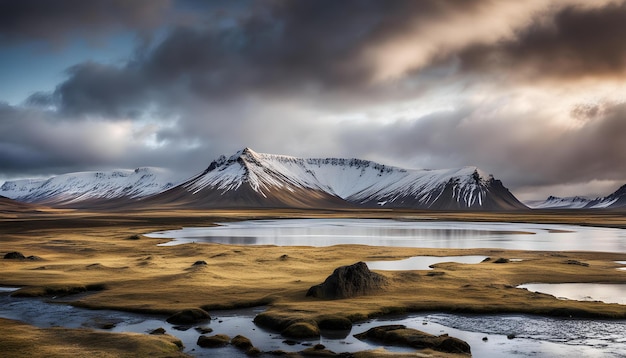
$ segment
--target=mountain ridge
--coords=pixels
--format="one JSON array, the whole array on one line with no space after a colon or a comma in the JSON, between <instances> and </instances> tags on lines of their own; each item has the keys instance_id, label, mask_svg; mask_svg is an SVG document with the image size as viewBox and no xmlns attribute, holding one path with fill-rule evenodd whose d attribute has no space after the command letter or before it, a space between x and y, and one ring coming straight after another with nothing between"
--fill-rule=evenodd
<instances>
[{"instance_id":1,"label":"mountain ridge","mask_svg":"<svg viewBox=\"0 0 626 358\"><path fill-rule=\"evenodd\" d=\"M607 209L626 208L626 184L623 185L614 192L604 197L600 197L592 199L579 196L560 198L562 197L550 196L544 200L531 201L527 202L528 206L534 209Z\"/></svg>"},{"instance_id":2,"label":"mountain ridge","mask_svg":"<svg viewBox=\"0 0 626 358\"><path fill-rule=\"evenodd\" d=\"M486 210L510 210L526 208L500 182L476 167L436 170L399 168L357 158L300 158L282 155L257 153L246 147L229 157L221 156L212 162L205 170L179 186L161 194L163 198L152 198L144 199L146 203L170 203L182 201L189 205L197 205L201 207L232 206L233 201L241 204L242 197L263 206L261 197L276 206L292 206L284 196L286 192L304 199L308 193L314 196L310 202L315 203L324 198L332 203L332 208L342 202L352 207L387 208L411 208L449 210L481 209ZM185 191L192 196L185 199ZM196 200L201 196L206 198Z\"/></svg>"},{"instance_id":3,"label":"mountain ridge","mask_svg":"<svg viewBox=\"0 0 626 358\"><path fill-rule=\"evenodd\" d=\"M170 206L182 208L288 207L303 208L401 208L440 210L512 210L527 209L500 181L473 166L449 169L406 169L355 158L301 158L283 155L257 153L248 147L230 156L223 155L212 161L206 169L187 179L176 182L164 180L156 168L139 168L133 171L126 170L74 173L41 180L7 182L0 187L0 194L20 200L44 204L74 207L90 207L109 204L113 207Z\"/></svg>"}]
</instances>

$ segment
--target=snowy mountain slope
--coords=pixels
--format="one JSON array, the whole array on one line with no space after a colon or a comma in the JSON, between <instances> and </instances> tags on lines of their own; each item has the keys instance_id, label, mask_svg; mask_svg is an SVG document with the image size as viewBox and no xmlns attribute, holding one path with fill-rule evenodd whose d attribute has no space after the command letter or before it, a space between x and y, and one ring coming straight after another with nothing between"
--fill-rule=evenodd
<instances>
[{"instance_id":1,"label":"snowy mountain slope","mask_svg":"<svg viewBox=\"0 0 626 358\"><path fill-rule=\"evenodd\" d=\"M545 200L538 200L526 202L528 206L534 209L578 209L586 207L593 200L579 196L569 197L565 197L563 198L554 196L550 196Z\"/></svg>"},{"instance_id":2,"label":"snowy mountain slope","mask_svg":"<svg viewBox=\"0 0 626 358\"><path fill-rule=\"evenodd\" d=\"M158 168L139 168L134 170L116 170L105 172L84 172L64 174L47 179L31 179L7 181L0 188L0 195L23 202L36 203L50 205L58 205L75 206L82 202L109 200L125 198L136 198L161 192L180 183L169 171Z\"/></svg>"},{"instance_id":3,"label":"snowy mountain slope","mask_svg":"<svg viewBox=\"0 0 626 358\"><path fill-rule=\"evenodd\" d=\"M152 202L182 202L203 207L239 205L260 206L291 206L295 200L299 206L321 207L342 205L394 208L416 208L450 210L455 209L477 209L502 210L526 208L501 183L474 167L445 170L411 170L388 166L364 160L335 158L317 159L308 159L279 155L261 154L246 148L229 157L222 156L210 164L206 170L177 187L148 200Z\"/></svg>"},{"instance_id":4,"label":"snowy mountain slope","mask_svg":"<svg viewBox=\"0 0 626 358\"><path fill-rule=\"evenodd\" d=\"M543 201L537 201L527 202L528 206L534 209L603 209L626 208L626 185L624 185L613 193L607 196L594 199L590 199L576 196L576 197L561 198L552 196Z\"/></svg>"},{"instance_id":5,"label":"snowy mountain slope","mask_svg":"<svg viewBox=\"0 0 626 358\"><path fill-rule=\"evenodd\" d=\"M604 208L626 208L626 185L624 185L619 188L613 193L603 198L598 198L590 202L586 207L587 208L597 209Z\"/></svg>"}]
</instances>

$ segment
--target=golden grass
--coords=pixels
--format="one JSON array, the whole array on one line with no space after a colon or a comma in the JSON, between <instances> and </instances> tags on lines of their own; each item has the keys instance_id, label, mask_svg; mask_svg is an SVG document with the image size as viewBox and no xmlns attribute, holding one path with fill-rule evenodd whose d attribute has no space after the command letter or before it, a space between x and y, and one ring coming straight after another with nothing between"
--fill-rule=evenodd
<instances>
[{"instance_id":1,"label":"golden grass","mask_svg":"<svg viewBox=\"0 0 626 358\"><path fill-rule=\"evenodd\" d=\"M207 226L220 221L262 218L309 217L345 217L488 221L558 223L626 227L626 218L622 213L594 212L575 215L566 212L480 213L443 213L400 211L302 211L294 210L160 211L116 213L87 213L67 210L0 217L0 240L3 252L16 251L41 257L42 261L0 260L0 286L24 286L23 293L31 295L59 294L96 287L101 289L73 303L80 306L159 313L171 313L188 307L200 307L209 310L269 304L269 313L279 320L314 320L325 315L340 315L355 320L390 313L414 311L476 312L481 313L510 312L616 318L626 318L626 306L622 305L558 300L551 296L514 288L518 284L530 282L583 282L626 283L626 271L618 271L613 261L626 259L625 253L567 252L563 253L478 249L437 249L374 247L355 245L342 245L330 247L292 247L192 244L169 247L155 246L162 240L146 238L143 233L186 226ZM336 267L362 261L401 259L419 255L447 256L460 255L483 255L493 257L518 258L524 261L499 264L488 262L472 265L442 263L434 269L443 275L428 276L427 271L382 272L391 282L385 291L379 294L350 299L329 301L305 297L308 288L323 281ZM16 324L2 320L0 328L3 332ZM568 260L586 262L589 266L564 264ZM197 260L206 260L207 265L191 266ZM133 235L139 235L139 240L127 239Z\"/></svg>"},{"instance_id":2,"label":"golden grass","mask_svg":"<svg viewBox=\"0 0 626 358\"><path fill-rule=\"evenodd\" d=\"M126 357L187 357L179 351L180 340L168 335L147 335L127 333L117 333L101 332L84 329L70 329L58 328L40 329L15 321L0 318L0 345L3 357L23 357L27 358L38 357L97 357L101 358Z\"/></svg>"}]
</instances>

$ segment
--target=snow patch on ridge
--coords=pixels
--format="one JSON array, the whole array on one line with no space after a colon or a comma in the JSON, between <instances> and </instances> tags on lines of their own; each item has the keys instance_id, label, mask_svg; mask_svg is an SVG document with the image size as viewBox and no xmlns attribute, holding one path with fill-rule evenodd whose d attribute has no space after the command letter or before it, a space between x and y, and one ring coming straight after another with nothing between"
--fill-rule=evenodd
<instances>
[{"instance_id":1,"label":"snow patch on ridge","mask_svg":"<svg viewBox=\"0 0 626 358\"><path fill-rule=\"evenodd\" d=\"M81 172L64 174L47 179L30 179L7 181L0 187L0 195L13 199L26 202L42 202L49 200L56 202L73 203L90 199L136 198L157 193L175 186L179 182L172 173L162 168L145 167L132 170L122 169L107 171Z\"/></svg>"}]
</instances>

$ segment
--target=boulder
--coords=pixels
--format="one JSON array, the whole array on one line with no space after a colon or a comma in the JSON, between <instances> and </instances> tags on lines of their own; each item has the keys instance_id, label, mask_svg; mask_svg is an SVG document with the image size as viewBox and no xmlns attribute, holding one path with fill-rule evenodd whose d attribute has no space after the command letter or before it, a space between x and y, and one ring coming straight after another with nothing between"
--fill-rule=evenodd
<instances>
[{"instance_id":1,"label":"boulder","mask_svg":"<svg viewBox=\"0 0 626 358\"><path fill-rule=\"evenodd\" d=\"M207 265L207 262L203 260L199 260L195 262L191 265L194 266L198 266Z\"/></svg>"},{"instance_id":2,"label":"boulder","mask_svg":"<svg viewBox=\"0 0 626 358\"><path fill-rule=\"evenodd\" d=\"M329 316L323 316L317 319L317 323L320 329L331 330L348 330L352 329L352 322L348 318L341 316L327 315Z\"/></svg>"},{"instance_id":3,"label":"boulder","mask_svg":"<svg viewBox=\"0 0 626 358\"><path fill-rule=\"evenodd\" d=\"M190 309L186 309L178 312L169 317L168 317L166 321L172 324L179 324L181 325L194 324L202 321L211 319L210 315L205 311L199 308L192 308Z\"/></svg>"},{"instance_id":4,"label":"boulder","mask_svg":"<svg viewBox=\"0 0 626 358\"><path fill-rule=\"evenodd\" d=\"M232 339L230 343L234 346L242 350L246 351L251 348L253 347L253 345L251 341L247 337L239 335L237 335Z\"/></svg>"},{"instance_id":5,"label":"boulder","mask_svg":"<svg viewBox=\"0 0 626 358\"><path fill-rule=\"evenodd\" d=\"M308 290L306 296L328 299L338 299L349 298L374 293L383 289L387 282L385 277L370 270L364 262L359 262L352 265L339 267L321 284L313 286Z\"/></svg>"},{"instance_id":6,"label":"boulder","mask_svg":"<svg viewBox=\"0 0 626 358\"><path fill-rule=\"evenodd\" d=\"M467 354L471 353L469 344L464 341L457 338L448 336L447 334L436 336L414 329L407 328L403 325L386 325L372 328L365 332L355 335L355 337L361 340L368 339L381 342L387 345L407 346L417 349L424 349L428 348L437 351L449 353L458 353Z\"/></svg>"},{"instance_id":7,"label":"boulder","mask_svg":"<svg viewBox=\"0 0 626 358\"><path fill-rule=\"evenodd\" d=\"M247 350L246 351L246 355L249 356L258 356L262 354L262 351L259 349L255 347L252 347Z\"/></svg>"},{"instance_id":8,"label":"boulder","mask_svg":"<svg viewBox=\"0 0 626 358\"><path fill-rule=\"evenodd\" d=\"M4 259L26 259L26 258L22 253L18 252L10 252L4 255Z\"/></svg>"},{"instance_id":9,"label":"boulder","mask_svg":"<svg viewBox=\"0 0 626 358\"><path fill-rule=\"evenodd\" d=\"M221 334L216 335L207 337L208 336L200 335L197 341L197 345L206 348L218 348L223 347L229 344L230 339L227 335Z\"/></svg>"},{"instance_id":10,"label":"boulder","mask_svg":"<svg viewBox=\"0 0 626 358\"><path fill-rule=\"evenodd\" d=\"M310 338L319 337L320 331L318 327L314 323L306 322L297 322L292 324L280 333L285 337L294 338Z\"/></svg>"},{"instance_id":11,"label":"boulder","mask_svg":"<svg viewBox=\"0 0 626 358\"><path fill-rule=\"evenodd\" d=\"M494 261L494 263L499 264L505 263L509 263L510 261L509 259L505 258L498 258L498 259Z\"/></svg>"},{"instance_id":12,"label":"boulder","mask_svg":"<svg viewBox=\"0 0 626 358\"><path fill-rule=\"evenodd\" d=\"M162 335L166 333L166 330L164 328L160 327L158 328L153 330L148 334L155 335Z\"/></svg>"}]
</instances>

